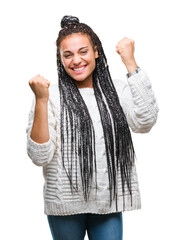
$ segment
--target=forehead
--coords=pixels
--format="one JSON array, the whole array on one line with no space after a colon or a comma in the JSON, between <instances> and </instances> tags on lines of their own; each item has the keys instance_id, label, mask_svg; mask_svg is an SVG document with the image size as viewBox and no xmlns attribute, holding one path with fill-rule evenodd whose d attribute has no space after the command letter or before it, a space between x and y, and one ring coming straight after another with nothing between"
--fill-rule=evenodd
<instances>
[{"instance_id":1,"label":"forehead","mask_svg":"<svg viewBox=\"0 0 185 240\"><path fill-rule=\"evenodd\" d=\"M70 50L70 51L78 49L85 46L92 47L89 37L85 34L79 33L74 33L72 34L67 36L62 40L60 44L60 48L64 51Z\"/></svg>"}]
</instances>

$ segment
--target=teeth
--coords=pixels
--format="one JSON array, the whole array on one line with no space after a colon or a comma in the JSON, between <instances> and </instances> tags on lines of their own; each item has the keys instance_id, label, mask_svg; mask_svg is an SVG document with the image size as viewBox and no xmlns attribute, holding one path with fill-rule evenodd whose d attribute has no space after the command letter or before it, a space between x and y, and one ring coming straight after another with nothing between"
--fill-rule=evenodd
<instances>
[{"instance_id":1,"label":"teeth","mask_svg":"<svg viewBox=\"0 0 185 240\"><path fill-rule=\"evenodd\" d=\"M73 68L74 71L79 71L84 69L86 67L84 66L80 68Z\"/></svg>"}]
</instances>

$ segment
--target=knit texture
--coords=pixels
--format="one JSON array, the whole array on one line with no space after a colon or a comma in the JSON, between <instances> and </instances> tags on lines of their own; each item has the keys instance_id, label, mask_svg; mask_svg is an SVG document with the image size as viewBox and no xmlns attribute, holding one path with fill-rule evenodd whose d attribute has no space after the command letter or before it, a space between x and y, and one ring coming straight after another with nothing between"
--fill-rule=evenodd
<instances>
[{"instance_id":1,"label":"knit texture","mask_svg":"<svg viewBox=\"0 0 185 240\"><path fill-rule=\"evenodd\" d=\"M48 118L50 138L48 142L40 144L33 141L30 137L34 117L35 97L33 99L32 106L29 114L28 125L26 129L27 137L27 151L28 155L35 165L39 166L43 166L43 173L45 181L43 190L45 207L44 214L51 215L67 215L83 213L87 213L106 214L116 212L116 201L114 200L111 207L109 200L109 188L107 164L105 150L105 145L102 126L99 112L95 97L93 88L79 88L80 92L88 108L95 130L95 142L97 161L97 180L98 188L96 193L95 180L92 184L91 195L89 202L85 202L83 196L80 169L78 164L77 168L78 174L79 192L71 193L69 180L63 167L61 159L60 124L60 102L58 84L53 84L49 87ZM159 109L153 92L150 80L145 72L142 69L140 72L133 75L127 79L127 83L121 80L113 80L117 92L119 97L120 103L126 116L129 126L134 133L148 133L156 122ZM121 177L120 171L118 171L118 212L139 209L141 208L141 200L138 179L135 165L134 165L131 178L133 199L132 200L132 207L129 193L126 184L125 187L126 190L123 198L122 192ZM65 146L64 151L70 151L70 147ZM66 167L68 160L64 159ZM64 135L66 139L66 131ZM73 175L75 179L75 171Z\"/></svg>"}]
</instances>

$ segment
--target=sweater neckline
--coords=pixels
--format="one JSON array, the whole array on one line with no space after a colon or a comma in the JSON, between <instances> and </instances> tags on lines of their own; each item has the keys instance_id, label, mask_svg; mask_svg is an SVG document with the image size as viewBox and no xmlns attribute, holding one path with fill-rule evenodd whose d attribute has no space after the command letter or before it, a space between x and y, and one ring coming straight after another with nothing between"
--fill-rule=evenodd
<instances>
[{"instance_id":1,"label":"sweater neckline","mask_svg":"<svg viewBox=\"0 0 185 240\"><path fill-rule=\"evenodd\" d=\"M84 88L77 88L80 90L90 89L93 90L95 88L86 87Z\"/></svg>"},{"instance_id":2,"label":"sweater neckline","mask_svg":"<svg viewBox=\"0 0 185 240\"><path fill-rule=\"evenodd\" d=\"M94 94L94 88L84 87L86 88L78 88L81 93L85 93Z\"/></svg>"}]
</instances>

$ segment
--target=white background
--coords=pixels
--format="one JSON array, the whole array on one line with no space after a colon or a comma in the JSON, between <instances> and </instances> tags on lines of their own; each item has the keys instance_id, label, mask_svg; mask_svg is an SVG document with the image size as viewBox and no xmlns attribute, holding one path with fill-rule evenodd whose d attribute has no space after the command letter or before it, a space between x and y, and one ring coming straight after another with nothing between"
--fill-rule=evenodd
<instances>
[{"instance_id":1,"label":"white background","mask_svg":"<svg viewBox=\"0 0 185 240\"><path fill-rule=\"evenodd\" d=\"M74 15L93 28L101 40L109 63L112 78L120 78L126 80L126 69L115 50L115 44L125 36L135 40L135 56L137 64L147 73L150 78L160 110L157 123L148 134L132 134L137 156L137 167L142 203L142 209L123 213L123 230L124 240L140 239L144 240L177 239L185 239L184 227L185 203L184 186L185 182L184 131L185 118L184 113L184 64L185 48L184 21L185 23L183 1L157 0L103 1L99 0L87 1L74 0L66 1L48 1L37 0L28 1L14 0L1 2L0 11L0 66L1 70L0 99L1 121L0 125L1 147L0 190L0 213L1 225L0 238L4 240L10 239L29 240L52 240L43 205L42 187L44 182L41 168L34 165L28 157L26 151L26 129L33 93L27 82L37 74L41 74L52 83L57 83L56 58L56 49L55 44L60 26L61 18L65 15Z\"/></svg>"}]
</instances>

